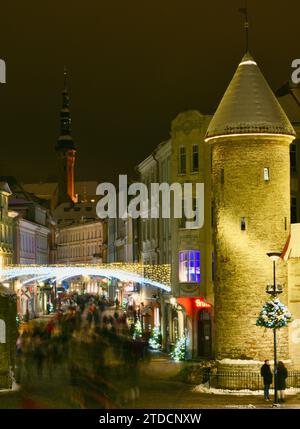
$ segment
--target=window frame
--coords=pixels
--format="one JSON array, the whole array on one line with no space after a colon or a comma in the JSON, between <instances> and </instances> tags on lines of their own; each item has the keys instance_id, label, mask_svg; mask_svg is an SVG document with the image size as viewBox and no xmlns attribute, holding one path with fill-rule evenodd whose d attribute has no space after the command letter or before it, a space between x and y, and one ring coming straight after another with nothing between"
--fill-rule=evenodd
<instances>
[{"instance_id":1,"label":"window frame","mask_svg":"<svg viewBox=\"0 0 300 429\"><path fill-rule=\"evenodd\" d=\"M200 250L196 249L190 250L183 250L179 251L178 258L179 264L178 271L179 283L191 283L196 284L201 282L201 261Z\"/></svg>"},{"instance_id":2,"label":"window frame","mask_svg":"<svg viewBox=\"0 0 300 429\"><path fill-rule=\"evenodd\" d=\"M181 146L179 147L178 168L178 174L182 174L183 175L187 173L187 153L186 148L185 146ZM184 168L182 168L183 166L182 158L183 160L184 158Z\"/></svg>"}]
</instances>

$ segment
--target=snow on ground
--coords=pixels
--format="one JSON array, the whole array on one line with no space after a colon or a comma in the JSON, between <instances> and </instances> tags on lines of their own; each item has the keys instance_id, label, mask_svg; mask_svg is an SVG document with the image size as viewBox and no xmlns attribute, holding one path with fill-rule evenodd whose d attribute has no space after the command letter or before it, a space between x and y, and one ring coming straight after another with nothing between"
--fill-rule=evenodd
<instances>
[{"instance_id":1,"label":"snow on ground","mask_svg":"<svg viewBox=\"0 0 300 429\"><path fill-rule=\"evenodd\" d=\"M256 360L237 359L232 359L227 358L220 360L218 360L216 361L222 364L235 365L249 365L258 364L262 364L263 362Z\"/></svg>"},{"instance_id":2,"label":"snow on ground","mask_svg":"<svg viewBox=\"0 0 300 429\"><path fill-rule=\"evenodd\" d=\"M195 386L192 390L193 392L220 395L228 395L243 396L254 395L259 396L263 395L263 390L250 390L246 389L238 391L238 390L221 389L211 388L209 387L208 383L204 383L206 384L202 384ZM300 392L300 388L289 388L285 390L285 394L288 395L295 395ZM274 393L274 389L270 389L270 394Z\"/></svg>"},{"instance_id":3,"label":"snow on ground","mask_svg":"<svg viewBox=\"0 0 300 429\"><path fill-rule=\"evenodd\" d=\"M17 391L20 389L20 385L16 384L18 383L13 382L12 384L12 388L10 389L0 389L0 393L10 392Z\"/></svg>"},{"instance_id":4,"label":"snow on ground","mask_svg":"<svg viewBox=\"0 0 300 429\"><path fill-rule=\"evenodd\" d=\"M226 359L218 360L216 361L222 364L235 365L251 365L258 364L262 365L264 363L263 361L255 360L238 359L234 359L224 358ZM285 363L289 363L292 361L290 360L281 360ZM273 363L273 361L269 359L270 363Z\"/></svg>"}]
</instances>

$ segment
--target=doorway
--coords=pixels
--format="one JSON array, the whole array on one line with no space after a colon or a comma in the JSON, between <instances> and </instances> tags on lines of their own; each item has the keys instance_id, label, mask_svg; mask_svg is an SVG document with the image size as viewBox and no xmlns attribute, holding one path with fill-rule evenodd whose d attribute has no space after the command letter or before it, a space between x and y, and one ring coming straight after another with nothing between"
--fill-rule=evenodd
<instances>
[{"instance_id":1,"label":"doorway","mask_svg":"<svg viewBox=\"0 0 300 429\"><path fill-rule=\"evenodd\" d=\"M205 358L211 358L212 352L211 321L210 312L205 309L201 309L198 313L198 356Z\"/></svg>"}]
</instances>

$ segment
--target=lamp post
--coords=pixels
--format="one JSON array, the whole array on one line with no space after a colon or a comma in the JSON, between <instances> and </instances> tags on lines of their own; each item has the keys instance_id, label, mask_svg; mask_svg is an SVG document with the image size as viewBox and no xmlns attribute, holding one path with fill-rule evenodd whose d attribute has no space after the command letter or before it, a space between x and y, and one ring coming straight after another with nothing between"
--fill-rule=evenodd
<instances>
[{"instance_id":1,"label":"lamp post","mask_svg":"<svg viewBox=\"0 0 300 429\"><path fill-rule=\"evenodd\" d=\"M267 254L273 262L273 284L267 286L266 292L269 294L274 298L280 293L282 292L282 288L280 285L276 285L276 265L275 267L276 261L280 258L281 254L282 253L273 252L269 252L271 253L267 253ZM274 348L274 404L278 404L278 399L277 378L277 346L276 327L273 328Z\"/></svg>"}]
</instances>

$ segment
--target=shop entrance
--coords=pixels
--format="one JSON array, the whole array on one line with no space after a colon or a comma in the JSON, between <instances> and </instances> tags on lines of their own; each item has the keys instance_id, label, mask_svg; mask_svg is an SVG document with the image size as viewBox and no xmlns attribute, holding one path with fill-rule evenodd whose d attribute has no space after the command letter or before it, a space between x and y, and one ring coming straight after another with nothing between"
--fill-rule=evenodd
<instances>
[{"instance_id":1,"label":"shop entrance","mask_svg":"<svg viewBox=\"0 0 300 429\"><path fill-rule=\"evenodd\" d=\"M201 309L198 313L198 356L205 358L210 358L212 353L211 323L211 319L209 311L205 309Z\"/></svg>"}]
</instances>

